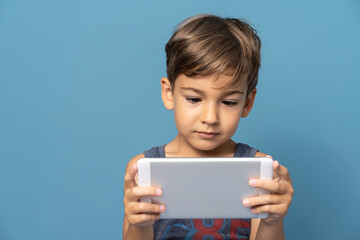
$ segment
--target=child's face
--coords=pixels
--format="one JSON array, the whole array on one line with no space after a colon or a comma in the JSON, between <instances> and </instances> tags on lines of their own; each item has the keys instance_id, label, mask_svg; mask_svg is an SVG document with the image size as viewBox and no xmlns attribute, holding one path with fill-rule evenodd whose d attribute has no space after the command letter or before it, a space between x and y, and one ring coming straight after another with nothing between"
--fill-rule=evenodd
<instances>
[{"instance_id":1,"label":"child's face","mask_svg":"<svg viewBox=\"0 0 360 240\"><path fill-rule=\"evenodd\" d=\"M241 117L246 117L252 108L256 93L256 88L246 100L247 85L241 82L231 85L227 84L231 81L231 77L223 75L214 82L214 76L191 78L182 74L176 79L174 88L172 92L168 79L163 78L161 82L162 86L162 96L165 106L169 109L173 109L175 121L179 136L195 149L205 151L213 150L228 141L234 134L238 126Z\"/></svg>"}]
</instances>

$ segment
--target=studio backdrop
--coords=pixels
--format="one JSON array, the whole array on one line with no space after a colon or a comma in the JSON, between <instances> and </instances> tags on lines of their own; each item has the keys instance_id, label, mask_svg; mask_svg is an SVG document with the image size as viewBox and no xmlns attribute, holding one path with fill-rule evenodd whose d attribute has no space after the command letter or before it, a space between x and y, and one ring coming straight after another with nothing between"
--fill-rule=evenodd
<instances>
[{"instance_id":1,"label":"studio backdrop","mask_svg":"<svg viewBox=\"0 0 360 240\"><path fill-rule=\"evenodd\" d=\"M247 1L243 0L207 1L149 1L91 0L59 1L37 0L32 1L0 0L0 239L9 240L76 240L121 239L123 216L123 181L126 164L134 156L151 147L169 143L177 133L173 119L173 112L166 110L160 98L160 78L166 76L165 53L164 48L176 25L185 18L200 13L208 13L226 17L247 19L257 31L262 41L262 65L260 71L257 96L253 109L248 118L242 119L233 140L251 145L272 156L289 169L295 191L293 202L285 219L286 239L360 239L360 201L359 156L360 116L359 111L360 67L360 2L356 0L310 1Z\"/></svg>"}]
</instances>

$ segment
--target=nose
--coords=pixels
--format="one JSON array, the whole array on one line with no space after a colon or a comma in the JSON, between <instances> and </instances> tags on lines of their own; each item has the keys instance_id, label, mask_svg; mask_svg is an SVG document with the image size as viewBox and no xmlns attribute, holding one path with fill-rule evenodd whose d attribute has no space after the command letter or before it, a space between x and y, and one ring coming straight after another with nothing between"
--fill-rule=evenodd
<instances>
[{"instance_id":1,"label":"nose","mask_svg":"<svg viewBox=\"0 0 360 240\"><path fill-rule=\"evenodd\" d=\"M201 123L205 123L209 125L214 125L219 123L218 108L217 110L216 104L206 104L203 109L201 115L201 120L200 118Z\"/></svg>"}]
</instances>

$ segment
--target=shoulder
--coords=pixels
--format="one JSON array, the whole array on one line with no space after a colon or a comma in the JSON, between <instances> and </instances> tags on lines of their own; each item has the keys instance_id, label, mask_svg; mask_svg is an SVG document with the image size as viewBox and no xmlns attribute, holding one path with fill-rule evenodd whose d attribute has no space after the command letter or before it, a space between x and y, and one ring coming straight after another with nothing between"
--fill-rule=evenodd
<instances>
[{"instance_id":1,"label":"shoulder","mask_svg":"<svg viewBox=\"0 0 360 240\"><path fill-rule=\"evenodd\" d=\"M136 164L139 159L147 157L157 157L162 155L162 153L160 152L164 151L164 145L156 147L153 147L149 149L144 151L144 152L137 155L132 158L128 163L126 168L126 172L130 171L133 165Z\"/></svg>"}]
</instances>

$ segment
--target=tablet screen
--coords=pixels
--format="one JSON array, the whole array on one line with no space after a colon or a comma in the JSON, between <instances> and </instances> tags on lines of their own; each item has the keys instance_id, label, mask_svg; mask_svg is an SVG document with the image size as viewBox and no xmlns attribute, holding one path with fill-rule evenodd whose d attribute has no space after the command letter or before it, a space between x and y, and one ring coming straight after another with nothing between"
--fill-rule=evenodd
<instances>
[{"instance_id":1,"label":"tablet screen","mask_svg":"<svg viewBox=\"0 0 360 240\"><path fill-rule=\"evenodd\" d=\"M190 162L151 162L150 165L151 186L160 187L163 189L163 195L159 198L154 198L153 202L163 203L167 205L166 215L176 215L180 218L183 211L187 218L189 213L185 210L192 209L194 216L198 216L196 212L201 213L205 212L212 216L231 216L236 211L240 212L245 209L241 203L244 198L259 195L258 190L249 186L248 182L250 178L260 178L260 162L251 160L238 162L225 160L221 162L206 162L202 161L198 162L194 161Z\"/></svg>"}]
</instances>

